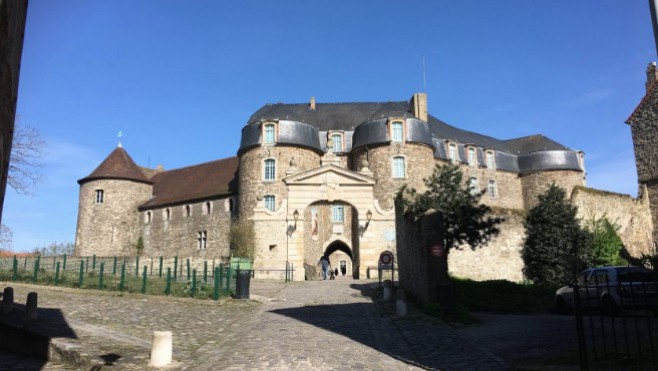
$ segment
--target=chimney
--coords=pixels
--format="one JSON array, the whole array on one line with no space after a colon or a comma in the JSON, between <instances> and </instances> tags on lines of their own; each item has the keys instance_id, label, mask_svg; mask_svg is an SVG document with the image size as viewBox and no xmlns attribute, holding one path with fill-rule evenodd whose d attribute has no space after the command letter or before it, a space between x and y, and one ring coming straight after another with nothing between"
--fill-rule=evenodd
<instances>
[{"instance_id":1,"label":"chimney","mask_svg":"<svg viewBox=\"0 0 658 371\"><path fill-rule=\"evenodd\" d=\"M309 108L311 110L316 110L316 101L315 97L312 96L310 99Z\"/></svg>"},{"instance_id":2,"label":"chimney","mask_svg":"<svg viewBox=\"0 0 658 371\"><path fill-rule=\"evenodd\" d=\"M424 121L428 122L427 101L427 93L415 93L412 97L410 103L412 110L413 115L417 118Z\"/></svg>"},{"instance_id":3,"label":"chimney","mask_svg":"<svg viewBox=\"0 0 658 371\"><path fill-rule=\"evenodd\" d=\"M658 73L656 65L656 62L651 62L648 66L646 70L646 72L647 80L645 84L646 92L649 93L649 92L658 79Z\"/></svg>"}]
</instances>

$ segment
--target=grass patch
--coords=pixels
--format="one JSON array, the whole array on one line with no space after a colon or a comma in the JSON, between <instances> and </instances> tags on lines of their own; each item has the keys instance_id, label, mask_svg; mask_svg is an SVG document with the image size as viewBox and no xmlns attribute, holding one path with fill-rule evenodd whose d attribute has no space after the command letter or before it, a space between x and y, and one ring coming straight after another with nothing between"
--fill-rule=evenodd
<instances>
[{"instance_id":1,"label":"grass patch","mask_svg":"<svg viewBox=\"0 0 658 371\"><path fill-rule=\"evenodd\" d=\"M462 306L469 311L476 311L502 313L525 313L529 314L548 313L554 311L554 294L557 287L515 283L504 280L475 281L453 277L452 280L455 299L458 307Z\"/></svg>"}]
</instances>

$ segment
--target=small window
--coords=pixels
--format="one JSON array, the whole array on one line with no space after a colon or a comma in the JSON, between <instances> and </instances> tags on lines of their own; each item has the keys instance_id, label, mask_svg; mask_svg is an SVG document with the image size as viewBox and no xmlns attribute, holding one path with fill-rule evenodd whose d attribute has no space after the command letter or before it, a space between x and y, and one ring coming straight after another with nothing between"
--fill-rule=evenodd
<instances>
[{"instance_id":1,"label":"small window","mask_svg":"<svg viewBox=\"0 0 658 371\"><path fill-rule=\"evenodd\" d=\"M203 213L207 215L212 213L212 204L211 202L207 202L204 204Z\"/></svg>"},{"instance_id":2,"label":"small window","mask_svg":"<svg viewBox=\"0 0 658 371\"><path fill-rule=\"evenodd\" d=\"M472 147L469 147L468 150L468 162L470 166L474 166L477 164L476 149Z\"/></svg>"},{"instance_id":3,"label":"small window","mask_svg":"<svg viewBox=\"0 0 658 371\"><path fill-rule=\"evenodd\" d=\"M394 142L402 142L403 140L403 123L400 121L394 121L391 126L391 140Z\"/></svg>"},{"instance_id":4,"label":"small window","mask_svg":"<svg viewBox=\"0 0 658 371\"><path fill-rule=\"evenodd\" d=\"M335 223L343 223L344 221L344 205L343 205L335 204L337 205L332 205L332 221Z\"/></svg>"},{"instance_id":5,"label":"small window","mask_svg":"<svg viewBox=\"0 0 658 371\"><path fill-rule=\"evenodd\" d=\"M393 158L393 177L396 178L405 178L406 176L405 162L405 158L400 156Z\"/></svg>"},{"instance_id":6,"label":"small window","mask_svg":"<svg viewBox=\"0 0 658 371\"><path fill-rule=\"evenodd\" d=\"M490 198L494 199L497 195L497 190L496 181L494 180L489 180L488 185L487 192Z\"/></svg>"},{"instance_id":7,"label":"small window","mask_svg":"<svg viewBox=\"0 0 658 371\"><path fill-rule=\"evenodd\" d=\"M479 183L477 177L473 177L469 178L469 188L472 195L477 195L479 192Z\"/></svg>"},{"instance_id":8,"label":"small window","mask_svg":"<svg viewBox=\"0 0 658 371\"><path fill-rule=\"evenodd\" d=\"M264 127L264 143L269 144L274 144L275 142L275 125L273 124L265 124Z\"/></svg>"},{"instance_id":9,"label":"small window","mask_svg":"<svg viewBox=\"0 0 658 371\"><path fill-rule=\"evenodd\" d=\"M100 204L103 203L104 191L101 189L95 191L95 202L96 204Z\"/></svg>"},{"instance_id":10,"label":"small window","mask_svg":"<svg viewBox=\"0 0 658 371\"><path fill-rule=\"evenodd\" d=\"M191 206L189 205L185 205L183 208L183 213L184 217L190 217L191 215Z\"/></svg>"},{"instance_id":11,"label":"small window","mask_svg":"<svg viewBox=\"0 0 658 371\"><path fill-rule=\"evenodd\" d=\"M264 175L263 179L266 181L270 181L275 180L276 167L274 159L266 159L264 162Z\"/></svg>"},{"instance_id":12,"label":"small window","mask_svg":"<svg viewBox=\"0 0 658 371\"><path fill-rule=\"evenodd\" d=\"M205 250L207 247L207 231L203 230L204 231L198 231L197 235L198 245L198 249L201 250Z\"/></svg>"},{"instance_id":13,"label":"small window","mask_svg":"<svg viewBox=\"0 0 658 371\"><path fill-rule=\"evenodd\" d=\"M455 162L457 161L457 145L453 143L452 143L448 145L449 149L449 153L448 154L450 161Z\"/></svg>"},{"instance_id":14,"label":"small window","mask_svg":"<svg viewBox=\"0 0 658 371\"><path fill-rule=\"evenodd\" d=\"M492 169L494 169L495 164L494 159L494 153L490 151L487 151L485 154L487 168Z\"/></svg>"},{"instance_id":15,"label":"small window","mask_svg":"<svg viewBox=\"0 0 658 371\"><path fill-rule=\"evenodd\" d=\"M150 223L152 219L152 215L150 211L147 211L145 214L145 222L146 224Z\"/></svg>"},{"instance_id":16,"label":"small window","mask_svg":"<svg viewBox=\"0 0 658 371\"><path fill-rule=\"evenodd\" d=\"M169 208L165 208L167 209L163 210L163 218L166 222L167 221L171 220L171 210Z\"/></svg>"},{"instance_id":17,"label":"small window","mask_svg":"<svg viewBox=\"0 0 658 371\"><path fill-rule=\"evenodd\" d=\"M343 152L342 135L340 134L332 134L331 137L333 143L333 147L332 149L334 153L341 153Z\"/></svg>"},{"instance_id":18,"label":"small window","mask_svg":"<svg viewBox=\"0 0 658 371\"><path fill-rule=\"evenodd\" d=\"M267 209L271 211L275 211L275 196L273 195L265 195L263 199L263 206Z\"/></svg>"}]
</instances>

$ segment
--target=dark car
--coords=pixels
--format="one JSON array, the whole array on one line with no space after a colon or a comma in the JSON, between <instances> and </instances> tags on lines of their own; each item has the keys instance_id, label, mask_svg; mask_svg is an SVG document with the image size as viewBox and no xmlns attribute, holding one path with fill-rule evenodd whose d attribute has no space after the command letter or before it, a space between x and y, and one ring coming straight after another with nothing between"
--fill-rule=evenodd
<instances>
[{"instance_id":1,"label":"dark car","mask_svg":"<svg viewBox=\"0 0 658 371\"><path fill-rule=\"evenodd\" d=\"M658 274L643 267L626 266L622 267L603 267L591 268L579 273L574 281L556 291L555 300L558 311L564 313L572 311L574 307L574 287L578 287L581 306L584 309L597 309L607 314L616 315L622 309L650 309L657 313L658 307Z\"/></svg>"}]
</instances>

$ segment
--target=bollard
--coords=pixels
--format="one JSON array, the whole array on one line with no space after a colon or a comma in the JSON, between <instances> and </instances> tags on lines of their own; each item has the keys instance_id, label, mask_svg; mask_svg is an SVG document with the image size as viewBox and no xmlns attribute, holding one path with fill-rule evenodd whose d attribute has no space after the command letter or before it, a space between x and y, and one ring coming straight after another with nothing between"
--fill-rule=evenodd
<instances>
[{"instance_id":1,"label":"bollard","mask_svg":"<svg viewBox=\"0 0 658 371\"><path fill-rule=\"evenodd\" d=\"M151 354L149 366L156 367L161 367L166 366L170 364L172 360L172 331L153 331L153 338Z\"/></svg>"},{"instance_id":2,"label":"bollard","mask_svg":"<svg viewBox=\"0 0 658 371\"><path fill-rule=\"evenodd\" d=\"M37 299L38 297L36 292L30 292L27 296L25 311L26 318L29 320L36 320L37 318Z\"/></svg>"},{"instance_id":3,"label":"bollard","mask_svg":"<svg viewBox=\"0 0 658 371\"><path fill-rule=\"evenodd\" d=\"M396 292L396 314L399 316L403 317L407 316L407 312L408 313L406 300L405 293L403 289L398 289Z\"/></svg>"},{"instance_id":4,"label":"bollard","mask_svg":"<svg viewBox=\"0 0 658 371\"><path fill-rule=\"evenodd\" d=\"M7 314L12 312L13 311L14 301L14 295L13 288L11 287L6 287L3 292L2 311L2 313Z\"/></svg>"},{"instance_id":5,"label":"bollard","mask_svg":"<svg viewBox=\"0 0 658 371\"><path fill-rule=\"evenodd\" d=\"M392 296L392 284L391 280L384 280L383 300L387 301L391 300Z\"/></svg>"}]
</instances>

